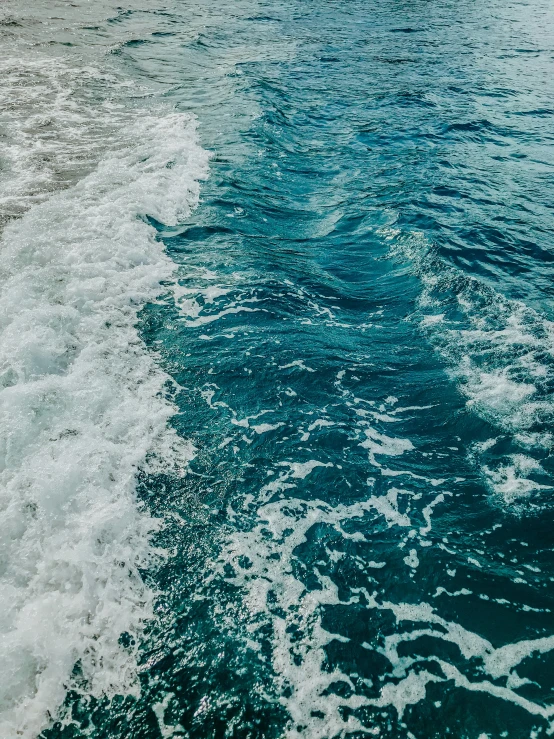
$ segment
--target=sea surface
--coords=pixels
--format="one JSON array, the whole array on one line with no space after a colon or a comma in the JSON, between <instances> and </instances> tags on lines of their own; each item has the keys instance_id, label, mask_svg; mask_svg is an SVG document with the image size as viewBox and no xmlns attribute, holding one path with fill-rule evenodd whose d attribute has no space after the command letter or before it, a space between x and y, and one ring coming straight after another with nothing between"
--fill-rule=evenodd
<instances>
[{"instance_id":1,"label":"sea surface","mask_svg":"<svg viewBox=\"0 0 554 739\"><path fill-rule=\"evenodd\" d=\"M548 0L119 0L2 0L0 17L0 738L4 739L363 739L547 739L554 731L554 8Z\"/></svg>"}]
</instances>

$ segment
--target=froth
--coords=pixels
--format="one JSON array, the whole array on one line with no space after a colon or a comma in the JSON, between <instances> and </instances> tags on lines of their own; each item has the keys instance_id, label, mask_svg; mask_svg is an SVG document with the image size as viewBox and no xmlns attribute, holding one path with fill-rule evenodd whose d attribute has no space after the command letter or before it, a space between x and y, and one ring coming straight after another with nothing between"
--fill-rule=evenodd
<instances>
[{"instance_id":1,"label":"froth","mask_svg":"<svg viewBox=\"0 0 554 739\"><path fill-rule=\"evenodd\" d=\"M122 130L130 118L129 112L120 100L105 98L98 94L99 86L108 86L114 92L121 92L126 84L113 75L102 74L97 68L75 61L77 68L62 59L49 57L38 53L32 59L13 48L0 62L4 107L1 125L3 144L0 152L2 167L0 178L0 219L4 221L19 216L29 208L64 187L70 186L92 170L101 156L109 149L119 145Z\"/></svg>"},{"instance_id":2,"label":"froth","mask_svg":"<svg viewBox=\"0 0 554 739\"><path fill-rule=\"evenodd\" d=\"M467 400L467 407L497 428L512 445L519 446L528 452L535 449L539 454L551 446L551 438L546 430L551 423L554 413L550 390L553 374L554 324L545 317L520 301L507 299L482 282L448 265L435 254L422 234L404 234L388 230L383 234L393 242L392 254L410 259L423 284L416 319L431 342L447 362L448 370ZM520 455L491 463L480 459L481 453L476 444L473 455L483 470L486 482L509 503L546 487L528 475L541 472L540 463L528 456L524 464Z\"/></svg>"},{"instance_id":3,"label":"froth","mask_svg":"<svg viewBox=\"0 0 554 739\"><path fill-rule=\"evenodd\" d=\"M69 687L97 695L136 690L135 650L144 622L151 616L153 595L139 574L153 556L149 537L158 524L137 503L135 489L136 470L160 462L182 472L193 449L166 425L175 408L163 398L167 377L140 340L136 326L138 310L160 293L160 281L170 279L175 268L144 216L172 225L188 215L198 200L199 180L207 175L207 153L198 146L194 121L185 115L160 111L140 118L122 133L119 149L73 187L46 200L6 227L2 241L2 291L0 295L0 425L1 522L0 595L3 604L0 650L3 668L0 680L0 735L34 737L56 713Z\"/></svg>"},{"instance_id":4,"label":"froth","mask_svg":"<svg viewBox=\"0 0 554 739\"><path fill-rule=\"evenodd\" d=\"M361 557L350 558L342 549L346 541L371 548L368 522L397 530L405 541L416 542L416 518L404 501L416 495L407 489L389 488L387 495L372 494L356 502L332 506L320 499L305 500L300 497L302 484L316 485L315 477L330 466L314 459L306 462L282 462L280 477L262 488L256 504L248 495L243 505L249 519L255 513L255 525L247 530L237 530L230 536L213 568L213 577L222 576L241 587L249 623L245 626L251 639L264 641L268 626L271 633L271 655L278 698L290 717L284 735L290 737L307 736L314 739L372 731L356 712L361 708L395 708L400 717L406 706L424 699L428 680L439 680L426 672L404 674L401 684L392 679L384 682L379 700L370 698L363 686L360 691L359 676L328 665L325 649L332 642L350 642L342 633L331 633L324 625L323 615L326 608L352 606L359 609L365 605L369 619L374 608L393 609L392 604L378 604L373 595L359 588L348 591L325 572L325 562L344 560L370 582L374 582L369 572L386 567L386 563ZM333 529L336 535L324 538L326 553L309 569L311 587L307 587L303 577L306 566L299 551L318 527ZM380 435L378 448L373 453L399 455L413 446L405 441ZM445 493L432 496L421 513L426 525L419 530L421 543L430 531L434 508L445 501ZM404 563L412 572L420 565L413 545ZM337 683L347 686L346 693L334 690ZM375 440L374 432L367 437Z\"/></svg>"},{"instance_id":5,"label":"froth","mask_svg":"<svg viewBox=\"0 0 554 739\"><path fill-rule=\"evenodd\" d=\"M213 569L242 588L248 621L246 630L252 643L265 640L269 627L272 663L278 697L290 717L282 735L293 738L304 736L317 739L354 733L383 735L375 717L394 716L401 722L409 707L429 699L428 686L433 683L447 691L454 686L504 700L551 724L554 714L554 706L527 697L521 689L531 681L517 672L521 663L554 650L554 636L545 636L497 646L449 617L451 610L442 611L422 600L415 602L391 602L373 589L372 568L387 568L386 562L374 562L362 557L348 558L342 546L348 538L371 545L371 538L359 531L354 534L345 532L357 524L382 517L390 528L414 525L409 516L389 516L392 507L397 508L397 495L409 491L389 491L388 501L379 495L348 505L331 506L320 500L274 499L257 507L257 522L251 530L234 532ZM342 633L340 620L324 621L324 611L338 607L342 614L352 608L356 618L368 624L392 617L395 627L367 631L370 641L361 641L354 647L385 659L381 672L368 679L351 670L330 664L325 651L331 643L358 641L358 631ZM318 560L310 571L310 587L303 577L306 567L300 551L317 527L333 528L337 535L326 539L327 561L347 560L359 573L354 588L338 582L325 572L325 562ZM411 548L403 561L412 572L420 566L416 548ZM428 522L433 507L444 502L443 493L431 500L422 513ZM331 632L331 622L339 633ZM436 648L429 652L430 643Z\"/></svg>"}]
</instances>

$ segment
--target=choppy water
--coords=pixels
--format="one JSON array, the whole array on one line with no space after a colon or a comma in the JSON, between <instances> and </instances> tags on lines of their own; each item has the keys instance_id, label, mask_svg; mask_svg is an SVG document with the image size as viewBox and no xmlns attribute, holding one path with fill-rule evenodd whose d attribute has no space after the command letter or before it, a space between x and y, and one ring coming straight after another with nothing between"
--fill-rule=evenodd
<instances>
[{"instance_id":1,"label":"choppy water","mask_svg":"<svg viewBox=\"0 0 554 739\"><path fill-rule=\"evenodd\" d=\"M290 738L380 737L421 739L547 736L554 731L553 504L554 326L552 309L554 18L549 2L417 2L239 0L229 3L178 2L8 2L0 10L1 425L0 636L0 736L51 739Z\"/></svg>"}]
</instances>

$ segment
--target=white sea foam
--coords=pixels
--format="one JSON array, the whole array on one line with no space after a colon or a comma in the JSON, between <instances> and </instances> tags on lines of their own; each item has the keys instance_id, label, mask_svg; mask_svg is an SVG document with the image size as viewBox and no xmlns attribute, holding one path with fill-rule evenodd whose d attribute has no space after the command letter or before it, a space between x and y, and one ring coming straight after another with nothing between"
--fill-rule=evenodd
<instances>
[{"instance_id":1,"label":"white sea foam","mask_svg":"<svg viewBox=\"0 0 554 739\"><path fill-rule=\"evenodd\" d=\"M269 616L266 601L271 590L279 607L285 615L271 619L274 633L272 644L272 661L279 691L288 688L289 697L281 699L291 718L286 736L299 737L295 727L299 724L309 724L309 736L314 738L332 736L344 729L354 730L361 727L357 720L342 721L338 707L345 705L361 705L357 695L348 700L332 694L324 695L325 690L338 679L350 680L341 673L325 671L323 646L334 637L323 630L317 617L320 605L340 603L336 587L326 577L318 577L325 587L308 593L293 572L294 549L306 539L307 531L317 522L327 522L340 527L341 521L364 515L365 507L363 503L333 508L320 501L307 502L288 499L265 504L258 510L259 524L251 531L234 533L215 568L222 569L228 564L232 565L236 574L233 579L245 589L244 601L255 623L260 617ZM306 630L306 639L294 647L291 638L291 626ZM241 558L244 554L250 559L248 571L240 567ZM311 711L321 711L326 720L310 719ZM309 463L312 471L317 467Z\"/></svg>"},{"instance_id":2,"label":"white sea foam","mask_svg":"<svg viewBox=\"0 0 554 739\"><path fill-rule=\"evenodd\" d=\"M385 237L393 242L391 253L411 261L422 282L417 315L420 326L447 362L450 373L467 399L467 407L485 419L527 451L549 449L552 443L551 435L543 429L553 421L554 409L550 388L554 375L554 323L522 302L506 298L479 280L468 276L437 258L423 235L415 233L386 232ZM540 472L540 466L530 463L497 462L494 468L480 459L481 451L475 445L473 457L479 462L488 486L511 503L522 497L541 490L546 487L528 475Z\"/></svg>"},{"instance_id":3,"label":"white sea foam","mask_svg":"<svg viewBox=\"0 0 554 739\"><path fill-rule=\"evenodd\" d=\"M0 599L4 605L1 617L0 736L35 737L62 704L68 686L97 695L136 690L135 649L145 621L151 616L153 593L142 581L139 571L153 557L149 537L159 524L136 504L135 478L138 468L161 463L182 473L193 449L167 427L175 408L163 398L166 377L137 335L137 311L160 292L160 281L172 278L174 267L143 215L171 225L188 215L198 200L199 180L207 175L207 154L198 146L194 121L185 115L160 111L142 116L120 133L119 147L78 183L38 204L5 228L1 244L0 343L0 469L2 488L0 495ZM126 631L136 645L126 650L117 640Z\"/></svg>"},{"instance_id":4,"label":"white sea foam","mask_svg":"<svg viewBox=\"0 0 554 739\"><path fill-rule=\"evenodd\" d=\"M365 605L370 619L372 609L392 610L400 626L403 620L426 622L420 633L458 643L467 659L478 655L487 660L495 653L489 642L440 617L428 604L416 606L378 602L375 595L357 588L348 597L319 566L323 561L316 562L311 573L318 586L308 589L299 575L304 569L297 549L307 541L311 528L322 524L335 530L339 536L326 538L324 562L336 562L345 556L341 546L336 549L334 542L348 540L372 547L371 539L360 531L351 532L348 522L358 520L381 521L406 533L404 540L412 542L403 561L414 574L420 562L416 545L415 514L406 503L422 496L405 489L389 489L386 495L371 494L363 501L332 506L320 500L305 500L293 497L297 484L315 474L324 465L316 460L305 462L282 462L283 473L262 489L257 505L249 495L244 507L256 506L256 522L252 528L233 532L214 565L212 577L223 576L241 587L248 620L247 631L252 640L264 640L268 622L271 626L271 653L277 693L290 718L284 734L292 739L302 736L319 739L356 732L369 733L376 727L364 725L355 715L344 716L344 708L395 708L401 718L407 706L425 699L427 683L444 681L434 670L410 670L413 661L398 655L399 643L417 638L416 632L400 630L375 644L359 646L378 651L391 660L394 668L391 676L383 675L384 682L378 698L371 698L356 684L356 676L327 665L326 648L332 641L349 642L349 637L325 630L322 620L323 609L332 606ZM422 511L426 526L420 527L420 535L425 536L431 529L431 515L449 493L441 493L430 498ZM365 574L387 566L386 562L376 562L365 557L356 557L349 562ZM505 650L505 675L524 657L523 649ZM546 639L529 646L528 653L552 648L550 640ZM348 687L347 694L338 695L332 687L339 682ZM393 446L388 440L386 445L398 452L408 444ZM507 692L508 699L519 700L520 696ZM438 624L441 630L431 630L430 623ZM487 662L485 668L491 675L493 667Z\"/></svg>"},{"instance_id":5,"label":"white sea foam","mask_svg":"<svg viewBox=\"0 0 554 739\"><path fill-rule=\"evenodd\" d=\"M316 370L304 364L303 360L295 360L287 364L279 366L279 370L284 369L298 368L301 370L306 371L312 373Z\"/></svg>"},{"instance_id":6,"label":"white sea foam","mask_svg":"<svg viewBox=\"0 0 554 739\"><path fill-rule=\"evenodd\" d=\"M517 499L527 496L534 492L551 489L551 486L545 485L529 478L529 473L540 473L544 471L541 465L533 458L520 454L515 454L508 457L510 463L498 465L495 469L491 469L487 465L483 465L483 469L493 488L504 497L507 502L512 502Z\"/></svg>"},{"instance_id":7,"label":"white sea foam","mask_svg":"<svg viewBox=\"0 0 554 739\"><path fill-rule=\"evenodd\" d=\"M272 424L265 423L265 424L252 425L252 429L259 435L270 431L275 430L285 425L282 421L278 423Z\"/></svg>"},{"instance_id":8,"label":"white sea foam","mask_svg":"<svg viewBox=\"0 0 554 739\"><path fill-rule=\"evenodd\" d=\"M530 681L519 675L516 668L524 661L554 650L554 635L524 640L497 647L480 635L441 615L438 609L425 602L407 603L382 600L364 587L341 593L333 580L321 572L317 562L312 572L318 587L308 589L299 577L298 547L307 541L310 528L322 524L334 528L342 539L356 537L343 531L348 520L383 515L390 525L410 526L410 520L389 520L392 509L398 517L395 495L384 498L373 496L362 502L332 507L320 500L307 501L291 498L270 501L257 508L258 523L249 531L234 531L213 569L242 587L249 620L247 630L252 641L263 640L267 624L271 624L271 655L279 699L291 718L284 735L295 739L301 736L319 739L356 732L368 733L377 727L366 726L354 715L344 717L344 708L394 709L401 720L407 707L427 699L427 686L431 683L445 683L507 701L550 723L554 717L554 706L527 698L518 690ZM358 646L381 654L392 667L381 675L378 696L372 697L355 682L357 676L328 666L325 649L332 641L349 642L351 638L325 630L321 617L324 608L355 606L357 619L362 618L359 609L364 608L369 622L375 611L390 612L397 623L393 633L379 633L371 644L364 642ZM458 648L461 659L454 664L444 658L428 654L429 639L446 642ZM412 546L404 560L413 574L419 565L417 550ZM350 563L362 571L387 565L357 558ZM339 561L343 552L334 550L333 538L328 538L326 561ZM444 501L440 494L428 503L425 517L427 521L433 508ZM347 687L347 693L339 696L332 687L339 682ZM471 591L464 589L450 595L469 595ZM405 646L408 642L413 656L407 656ZM417 644L420 639L424 651L420 655ZM362 534L355 540L370 543ZM438 588L436 594L447 593L446 589Z\"/></svg>"},{"instance_id":9,"label":"white sea foam","mask_svg":"<svg viewBox=\"0 0 554 739\"><path fill-rule=\"evenodd\" d=\"M94 167L101 154L117 143L117 121L128 116L128 112L122 102L95 98L86 90L99 83L109 84L114 92L124 84L113 75L104 75L95 67L82 64L77 71L63 59L37 54L33 57L19 54L15 48L0 58L0 71L3 108L0 122L3 138L0 154L2 166L0 176L0 213L4 218L20 215L32 205L43 200L54 192L75 183Z\"/></svg>"},{"instance_id":10,"label":"white sea foam","mask_svg":"<svg viewBox=\"0 0 554 739\"><path fill-rule=\"evenodd\" d=\"M395 456L400 456L414 448L411 440L394 437L390 437L370 427L365 429L366 439L360 445L368 450L369 460L373 466L381 467L380 463L376 460L376 455Z\"/></svg>"}]
</instances>

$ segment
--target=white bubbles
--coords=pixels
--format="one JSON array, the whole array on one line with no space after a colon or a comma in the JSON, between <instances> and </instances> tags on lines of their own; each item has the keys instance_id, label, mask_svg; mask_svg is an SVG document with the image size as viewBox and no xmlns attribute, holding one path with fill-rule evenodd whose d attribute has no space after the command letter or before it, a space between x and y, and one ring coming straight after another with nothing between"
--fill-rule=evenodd
<instances>
[{"instance_id":1,"label":"white bubbles","mask_svg":"<svg viewBox=\"0 0 554 739\"><path fill-rule=\"evenodd\" d=\"M495 469L484 465L483 469L493 488L509 503L538 491L552 489L551 486L542 484L528 477L532 473L544 473L542 466L533 458L520 454L508 455L509 463L500 465Z\"/></svg>"},{"instance_id":2,"label":"white bubbles","mask_svg":"<svg viewBox=\"0 0 554 739\"><path fill-rule=\"evenodd\" d=\"M326 610L340 607L345 614L352 608L356 619L370 623L373 609L392 610L396 605L378 602L375 595L364 587L352 587L331 575L334 566L341 563L357 572L356 579L375 584L374 572L387 572L389 561L375 561L374 534L385 526L398 536L401 550L406 542L411 544L401 555L411 578L420 566L420 554L416 546L426 547L425 537L430 532L432 516L449 493L433 494L422 511L410 505L423 496L407 489L389 487L385 494L375 493L370 484L366 498L355 502L332 505L318 498L304 499L302 492L306 487L315 492L319 475L325 475L332 464L311 459L303 462L284 461L277 464L282 470L277 478L263 487L257 497L249 495L233 515L240 518L244 511L250 524L245 530L235 529L224 543L219 557L213 564L213 577L222 577L240 587L245 623L240 626L251 640L262 642L268 638L276 697L286 710L288 717L284 737L308 736L313 739L379 729L360 718L359 709L395 709L400 720L407 707L425 699L427 683L442 679L426 670L409 670L402 656L393 661L393 676L382 675L383 685L375 699L371 680L364 682L356 672L328 663L327 647L333 643L349 644L352 649L378 651L388 658L395 655L392 643L354 645L339 623L333 629L324 617ZM378 446L397 456L414 447L404 439L382 438ZM321 548L316 559L309 565L302 550L316 540ZM422 518L426 525L418 527L416 522ZM351 553L349 546L364 548ZM428 605L426 612L432 616L434 610ZM338 683L345 688L341 691L335 690Z\"/></svg>"},{"instance_id":3,"label":"white bubbles","mask_svg":"<svg viewBox=\"0 0 554 739\"><path fill-rule=\"evenodd\" d=\"M380 467L380 463L376 459L376 455L393 456L400 456L414 448L412 442L408 439L387 436L370 427L365 429L366 439L360 445L368 450L369 459L372 465Z\"/></svg>"},{"instance_id":4,"label":"white bubbles","mask_svg":"<svg viewBox=\"0 0 554 739\"><path fill-rule=\"evenodd\" d=\"M390 520L377 495L349 505L331 506L320 500L283 499L266 502L257 509L257 524L249 531L234 531L213 568L241 588L247 622L244 626L253 642L264 639L268 623L271 628L271 659L278 699L287 710L289 721L284 735L291 737L305 735L315 739L355 731L368 731L372 725L361 721L355 710L362 708L393 710L401 721L407 708L428 699L428 686L432 683L483 693L518 706L531 715L552 722L554 707L525 697L519 689L530 681L518 673L518 665L533 657L554 650L554 636L518 641L495 647L489 640L444 615L427 602L391 602L362 586L351 588L340 586L325 571L325 564L318 559L311 572L312 588L303 581L300 550L317 526L332 528L339 538L327 538L326 559L330 563L342 560L341 545L335 551L333 542L351 539L372 545L367 537L345 533L348 522L361 522L369 516L384 516L390 525L409 525L411 521ZM381 655L389 667L375 679L379 683L367 682L372 691L367 691L356 673L329 664L325 651L332 642L350 644L353 639L341 633L340 622L335 633L323 618L325 608L355 609L355 618L367 624L380 619L379 612L390 615L395 621L394 630L377 631L371 643L351 644L351 648ZM362 571L387 568L387 563L358 558L350 561ZM420 557L413 546L402 559L412 574L420 567ZM438 587L436 595L471 596L472 591L464 588L452 594ZM459 656L450 661L440 644L454 646ZM429 510L445 500L442 494L429 503ZM339 683L347 687L340 695L333 688ZM430 655L427 645L433 642L438 646Z\"/></svg>"},{"instance_id":5,"label":"white bubbles","mask_svg":"<svg viewBox=\"0 0 554 739\"><path fill-rule=\"evenodd\" d=\"M0 443L0 521L2 548L0 552L0 598L7 606L2 613L0 700L0 735L34 738L56 713L69 687L98 696L137 692L136 653L142 629L152 614L153 593L139 573L152 560L151 535L160 526L136 501L135 478L138 469L171 469L182 475L194 449L166 425L176 409L163 396L168 378L142 343L136 328L138 310L161 292L160 281L171 279L175 268L144 216L172 225L188 215L198 200L199 182L207 174L207 153L198 146L194 121L189 116L160 110L137 116L113 136L119 136L118 146L78 183L32 207L5 227L2 240L2 289L0 295L0 424L3 431ZM125 633L129 647L119 641Z\"/></svg>"},{"instance_id":6,"label":"white bubbles","mask_svg":"<svg viewBox=\"0 0 554 739\"><path fill-rule=\"evenodd\" d=\"M515 454L493 464L483 456L492 445L474 444L471 456L482 470L484 480L491 490L509 504L550 487L534 479L543 472L539 462L529 456L530 451L540 453L551 448L551 434L543 428L551 423L554 413L550 389L554 365L554 323L521 301L508 299L481 281L465 274L438 258L421 233L401 234L382 234L394 242L391 254L411 261L422 283L422 288L415 317L426 336L446 361L447 370L466 399L467 408L495 427L505 438L522 447L525 455Z\"/></svg>"}]
</instances>

